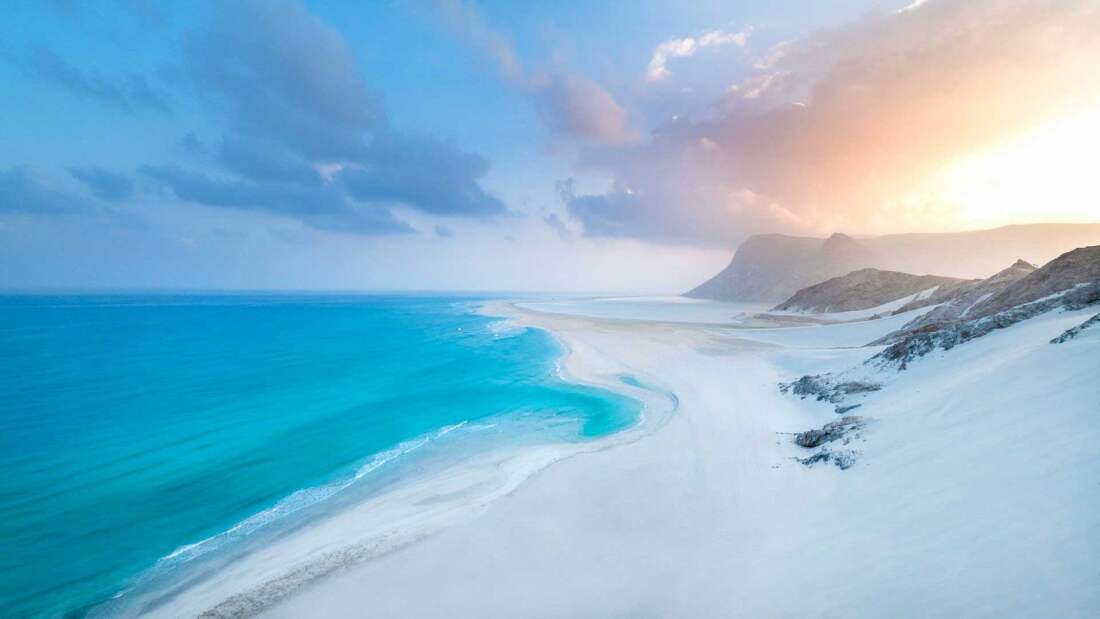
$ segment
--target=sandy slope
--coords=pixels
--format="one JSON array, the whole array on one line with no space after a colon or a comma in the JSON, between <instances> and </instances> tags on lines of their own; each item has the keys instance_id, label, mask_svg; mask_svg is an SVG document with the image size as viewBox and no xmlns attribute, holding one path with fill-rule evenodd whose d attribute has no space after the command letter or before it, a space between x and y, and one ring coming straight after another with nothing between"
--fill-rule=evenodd
<instances>
[{"instance_id":1,"label":"sandy slope","mask_svg":"<svg viewBox=\"0 0 1100 619\"><path fill-rule=\"evenodd\" d=\"M878 419L865 434L860 463L845 472L827 465L809 469L790 460L803 453L784 435L836 419L829 406L784 397L774 388L778 380L854 364L874 350L853 348L891 329L890 321L758 331L684 325L582 319L514 311L523 322L550 329L569 345L568 371L583 379L605 381L624 371L678 395L680 409L658 431L636 442L559 461L471 518L444 528L432 537L323 580L267 612L271 617L1087 617L1100 603L1100 333L1087 333L1061 346L1046 341L1092 314L1085 312L1040 317L918 364L871 398L859 412Z\"/></svg>"}]
</instances>

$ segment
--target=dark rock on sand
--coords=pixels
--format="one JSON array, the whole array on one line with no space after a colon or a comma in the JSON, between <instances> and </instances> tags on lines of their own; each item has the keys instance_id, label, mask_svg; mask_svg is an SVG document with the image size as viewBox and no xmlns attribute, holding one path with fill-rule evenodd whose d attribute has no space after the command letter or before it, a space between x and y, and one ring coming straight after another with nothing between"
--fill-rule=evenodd
<instances>
[{"instance_id":1,"label":"dark rock on sand","mask_svg":"<svg viewBox=\"0 0 1100 619\"><path fill-rule=\"evenodd\" d=\"M831 442L842 439L847 435L862 428L866 425L866 420L863 416L844 416L838 420L827 423L819 429L812 429L796 434L794 440L795 444L805 448L813 448Z\"/></svg>"},{"instance_id":2,"label":"dark rock on sand","mask_svg":"<svg viewBox=\"0 0 1100 619\"><path fill-rule=\"evenodd\" d=\"M1097 314L1087 320L1076 326L1068 329L1059 336L1050 341L1051 344L1060 344L1073 339L1079 335L1084 330L1100 325L1100 314Z\"/></svg>"},{"instance_id":3,"label":"dark rock on sand","mask_svg":"<svg viewBox=\"0 0 1100 619\"><path fill-rule=\"evenodd\" d=\"M892 367L900 371L907 369L909 363L936 350L949 350L958 345L1058 308L1074 311L1100 302L1100 282L1077 285L1062 294L1045 298L977 319L944 325L930 325L919 331L906 334L885 349L864 362L879 367Z\"/></svg>"},{"instance_id":4,"label":"dark rock on sand","mask_svg":"<svg viewBox=\"0 0 1100 619\"><path fill-rule=\"evenodd\" d=\"M846 450L832 451L827 449L824 449L812 455L805 458L797 459L799 463L811 468L818 463L831 463L842 470L846 470L856 463L859 452L851 450Z\"/></svg>"},{"instance_id":5,"label":"dark rock on sand","mask_svg":"<svg viewBox=\"0 0 1100 619\"><path fill-rule=\"evenodd\" d=\"M882 389L880 384L862 381L852 381L836 382L827 375L808 375L791 382L779 384L779 388L782 393L790 393L803 399L813 395L817 401L825 401L836 404L851 395L873 392Z\"/></svg>"}]
</instances>

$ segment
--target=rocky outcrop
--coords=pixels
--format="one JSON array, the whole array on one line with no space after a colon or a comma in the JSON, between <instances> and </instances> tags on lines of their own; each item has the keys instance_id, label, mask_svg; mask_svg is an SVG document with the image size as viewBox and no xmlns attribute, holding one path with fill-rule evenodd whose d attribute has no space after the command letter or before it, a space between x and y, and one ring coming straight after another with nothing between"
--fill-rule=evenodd
<instances>
[{"instance_id":1,"label":"rocky outcrop","mask_svg":"<svg viewBox=\"0 0 1100 619\"><path fill-rule=\"evenodd\" d=\"M794 381L779 384L779 388L782 393L789 393L803 399L813 396L815 400L837 404L852 395L870 393L882 389L880 384L864 381L838 381L830 375L806 375Z\"/></svg>"},{"instance_id":2,"label":"rocky outcrop","mask_svg":"<svg viewBox=\"0 0 1100 619\"><path fill-rule=\"evenodd\" d=\"M945 287L954 289L967 282L959 279L929 275L919 275L869 268L855 271L800 290L772 310L822 313L851 311L872 308L919 293Z\"/></svg>"},{"instance_id":3,"label":"rocky outcrop","mask_svg":"<svg viewBox=\"0 0 1100 619\"><path fill-rule=\"evenodd\" d=\"M935 320L941 322L945 319L955 319L961 317L969 308L997 293L1010 284L1035 271L1037 267L1019 258L1014 264L986 279L963 281L955 285L941 286L931 295L910 301L898 309L895 313L902 313L928 306L937 306L931 313Z\"/></svg>"},{"instance_id":4,"label":"rocky outcrop","mask_svg":"<svg viewBox=\"0 0 1100 619\"><path fill-rule=\"evenodd\" d=\"M895 315L924 307L934 306L932 309L922 314L903 326L904 331L917 331L931 325L947 324L975 316L973 312L975 307L1036 270L1035 266L1022 260L1018 260L1013 265L984 280L965 281L959 284L942 286L929 296L911 301L895 311Z\"/></svg>"},{"instance_id":5,"label":"rocky outcrop","mask_svg":"<svg viewBox=\"0 0 1100 619\"><path fill-rule=\"evenodd\" d=\"M796 459L799 463L811 468L818 463L832 463L840 469L845 470L849 468L855 464L861 452L850 450L836 450L822 449L816 453L805 458Z\"/></svg>"},{"instance_id":6,"label":"rocky outcrop","mask_svg":"<svg viewBox=\"0 0 1100 619\"><path fill-rule=\"evenodd\" d=\"M1091 283L1079 284L1064 292L979 318L943 325L930 325L920 330L907 332L899 336L894 335L886 336L883 340L895 340L888 347L864 362L882 368L891 367L904 371L912 361L935 350L949 350L958 345L1058 308L1073 311L1100 303L1100 281Z\"/></svg>"},{"instance_id":7,"label":"rocky outcrop","mask_svg":"<svg viewBox=\"0 0 1100 619\"><path fill-rule=\"evenodd\" d=\"M936 349L947 350L958 344L1056 308L1079 309L1100 301L1100 245L1070 251L1038 269L1028 270L1029 265L1018 263L992 277L957 291L955 297L945 304L911 321L898 330L874 341L870 345L890 345L888 349L877 355L878 363L887 362L905 370L911 360Z\"/></svg>"},{"instance_id":8,"label":"rocky outcrop","mask_svg":"<svg viewBox=\"0 0 1100 619\"><path fill-rule=\"evenodd\" d=\"M1100 283L1100 245L1075 249L1064 254L1037 270L1027 275L976 306L971 313L976 316L986 316L1041 299L1061 292L1080 284Z\"/></svg>"},{"instance_id":9,"label":"rocky outcrop","mask_svg":"<svg viewBox=\"0 0 1100 619\"><path fill-rule=\"evenodd\" d=\"M843 235L835 235L827 239L778 235L753 236L742 243L729 264L721 273L689 292L687 296L728 301L762 301L776 303L788 298L800 289L864 268L874 268L910 273L930 273L959 278L982 278L1020 256L1034 263L1043 263L1074 247L1100 244L1100 224L1036 224L1004 227L991 230L937 234L902 234L856 239Z\"/></svg>"},{"instance_id":10,"label":"rocky outcrop","mask_svg":"<svg viewBox=\"0 0 1100 619\"><path fill-rule=\"evenodd\" d=\"M1038 269L1021 260L986 280L962 284L940 301L940 306L958 304L952 312L939 314L944 319L912 327L913 323L871 344L886 347L859 365L835 374L808 375L778 385L782 392L833 404L838 414L846 413L861 405L846 402L847 397L880 389L882 385L867 378L889 382L892 371L902 372L914 361L936 351L947 351L957 346L1039 315L1058 310L1075 311L1100 305L1100 245L1067 252ZM796 461L808 467L824 461L845 469L853 465L860 452L849 449L832 449L837 440L847 445L865 423L865 418L847 414L836 421L794 435L795 444L817 452ZM1100 326L1100 314L1096 314L1051 340L1050 344L1063 344L1079 336L1085 330Z\"/></svg>"},{"instance_id":11,"label":"rocky outcrop","mask_svg":"<svg viewBox=\"0 0 1100 619\"><path fill-rule=\"evenodd\" d=\"M1050 341L1051 344L1062 344L1075 338L1083 331L1090 328L1100 326L1100 314L1096 314L1087 320L1076 326L1068 329L1059 336Z\"/></svg>"},{"instance_id":12,"label":"rocky outcrop","mask_svg":"<svg viewBox=\"0 0 1100 619\"><path fill-rule=\"evenodd\" d=\"M796 434L794 440L795 444L805 448L812 448L845 438L846 435L862 428L867 424L865 418L852 415L827 423L819 429L813 429Z\"/></svg>"},{"instance_id":13,"label":"rocky outcrop","mask_svg":"<svg viewBox=\"0 0 1100 619\"><path fill-rule=\"evenodd\" d=\"M832 449L827 445L840 441L845 447L854 439L862 438L861 432L870 420L859 416L846 416L835 421L827 423L819 429L812 429L796 434L793 440L795 444L806 449L814 449L821 448L817 452L804 458L795 458L798 462L806 466L811 467L818 463L831 463L843 470L850 468L856 461L860 452L849 449Z\"/></svg>"},{"instance_id":14,"label":"rocky outcrop","mask_svg":"<svg viewBox=\"0 0 1100 619\"><path fill-rule=\"evenodd\" d=\"M986 296L985 300L966 304L962 312L957 306L952 313L930 314L946 317L938 321L919 318L868 345L886 347L863 362L863 366L873 371L884 370L904 371L916 360L938 350L947 351L959 345L1036 316L1058 309L1073 311L1100 304L1100 246L1071 250L1039 269L1020 261L990 278L958 288L947 304L972 297L977 291ZM848 403L848 398L881 389L881 383L866 381L867 371L802 376L794 381L779 383L780 392L834 404L837 414L847 413L859 404ZM1100 314L1052 339L1050 343L1063 343L1077 337L1079 333L1100 323ZM1025 302L1000 310L1005 303L1021 299Z\"/></svg>"}]
</instances>

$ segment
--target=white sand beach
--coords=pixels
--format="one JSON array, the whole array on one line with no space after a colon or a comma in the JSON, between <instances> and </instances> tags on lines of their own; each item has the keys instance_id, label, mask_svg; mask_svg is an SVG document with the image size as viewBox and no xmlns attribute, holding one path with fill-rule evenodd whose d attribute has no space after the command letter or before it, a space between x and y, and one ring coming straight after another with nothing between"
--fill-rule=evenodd
<instances>
[{"instance_id":1,"label":"white sand beach","mask_svg":"<svg viewBox=\"0 0 1100 619\"><path fill-rule=\"evenodd\" d=\"M788 435L837 419L831 406L780 394L776 382L857 363L876 350L858 347L897 326L904 317L831 326L755 329L576 317L498 306L520 323L550 330L570 347L565 370L582 381L613 384L623 372L676 395L678 408L640 439L578 455L554 463L474 514L443 526L424 539L328 576L264 611L267 617L1026 617L1086 617L1100 604L1100 448L1100 381L1095 380L1100 340L1096 332L1061 347L1047 341L1088 316L1082 312L1046 315L968 344L911 368L866 400L859 414L875 419L855 444L860 460L846 471L825 463L809 468L792 459L806 453Z\"/></svg>"}]
</instances>

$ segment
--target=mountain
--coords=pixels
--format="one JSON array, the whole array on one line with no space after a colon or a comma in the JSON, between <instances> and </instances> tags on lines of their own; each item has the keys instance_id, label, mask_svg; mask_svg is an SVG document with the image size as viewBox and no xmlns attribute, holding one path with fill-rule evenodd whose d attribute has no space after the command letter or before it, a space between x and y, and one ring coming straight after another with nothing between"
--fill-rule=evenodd
<instances>
[{"instance_id":1,"label":"mountain","mask_svg":"<svg viewBox=\"0 0 1100 619\"><path fill-rule=\"evenodd\" d=\"M728 266L712 279L688 292L685 296L728 301L761 301L780 302L805 287L863 268L872 268L911 273L937 273L944 276L969 279L984 278L1018 258L1042 265L1074 247L1100 244L1100 224L1030 224L967 232L919 234L897 234L856 239L842 234L835 234L827 239L770 234L750 237L739 246Z\"/></svg>"},{"instance_id":2,"label":"mountain","mask_svg":"<svg viewBox=\"0 0 1100 619\"><path fill-rule=\"evenodd\" d=\"M961 279L928 275L919 276L906 273L864 268L800 290L773 310L813 312L817 313L853 311L875 307L932 289L953 289L969 282Z\"/></svg>"},{"instance_id":3,"label":"mountain","mask_svg":"<svg viewBox=\"0 0 1100 619\"><path fill-rule=\"evenodd\" d=\"M771 301L786 298L802 288L880 261L867 247L846 235L837 233L826 239L787 236L776 234L752 236L740 245L728 266L716 276L687 293L688 297L742 301Z\"/></svg>"}]
</instances>

